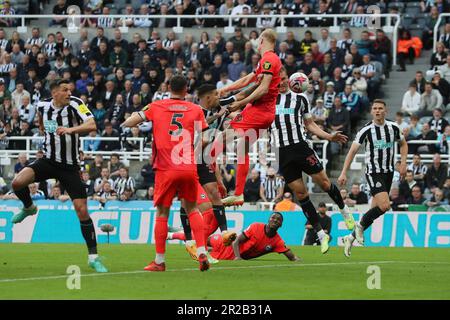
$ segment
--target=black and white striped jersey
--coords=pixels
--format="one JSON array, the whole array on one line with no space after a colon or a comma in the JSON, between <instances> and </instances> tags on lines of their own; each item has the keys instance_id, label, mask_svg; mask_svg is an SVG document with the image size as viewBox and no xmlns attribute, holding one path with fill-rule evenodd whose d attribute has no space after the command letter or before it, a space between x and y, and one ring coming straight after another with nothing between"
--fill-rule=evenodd
<instances>
[{"instance_id":1,"label":"black and white striped jersey","mask_svg":"<svg viewBox=\"0 0 450 320\"><path fill-rule=\"evenodd\" d=\"M98 18L98 27L109 28L113 28L115 24L115 20L114 18L105 16L105 17Z\"/></svg>"},{"instance_id":2,"label":"black and white striped jersey","mask_svg":"<svg viewBox=\"0 0 450 320\"><path fill-rule=\"evenodd\" d=\"M38 38L28 38L25 43L25 45L30 45L32 46L36 44L37 45L41 48L45 41L44 38L40 37ZM31 48L26 50L26 54L31 54Z\"/></svg>"},{"instance_id":3,"label":"black and white striped jersey","mask_svg":"<svg viewBox=\"0 0 450 320\"><path fill-rule=\"evenodd\" d=\"M116 179L114 183L114 189L120 197L120 195L122 195L126 188L128 188L132 190L134 193L135 189L135 182L133 178L131 177L125 178L119 177L121 178Z\"/></svg>"},{"instance_id":4,"label":"black and white striped jersey","mask_svg":"<svg viewBox=\"0 0 450 320\"><path fill-rule=\"evenodd\" d=\"M49 59L56 57L57 52L58 54L58 50L57 43L55 42L46 42L44 45L44 52Z\"/></svg>"},{"instance_id":5,"label":"black and white striped jersey","mask_svg":"<svg viewBox=\"0 0 450 320\"><path fill-rule=\"evenodd\" d=\"M69 105L59 108L55 107L51 98L39 102L37 106L38 112L42 120L44 127L44 149L45 157L62 164L73 165L79 165L79 149L80 143L78 134L71 134L57 135L56 131L58 127L74 127L79 125L93 117L91 112L81 99L71 95Z\"/></svg>"},{"instance_id":6,"label":"black and white striped jersey","mask_svg":"<svg viewBox=\"0 0 450 320\"><path fill-rule=\"evenodd\" d=\"M376 72L376 69L374 65L370 63L369 64L365 64L359 67L360 71L362 76L368 75L367 74L372 72Z\"/></svg>"},{"instance_id":7,"label":"black and white striped jersey","mask_svg":"<svg viewBox=\"0 0 450 320\"><path fill-rule=\"evenodd\" d=\"M420 163L418 166L414 165L414 163L411 163L411 164L407 166L407 170L408 170L412 171L414 175L418 175L420 174L424 175L427 173L428 167L425 165Z\"/></svg>"},{"instance_id":8,"label":"black and white striped jersey","mask_svg":"<svg viewBox=\"0 0 450 320\"><path fill-rule=\"evenodd\" d=\"M310 142L307 138L304 126L304 120L312 118L309 101L304 94L299 94L289 91L286 93L280 93L277 98L275 119L271 126L271 135L275 141L276 147L284 147L302 142L303 141L310 144Z\"/></svg>"},{"instance_id":9,"label":"black and white striped jersey","mask_svg":"<svg viewBox=\"0 0 450 320\"><path fill-rule=\"evenodd\" d=\"M394 172L395 143L404 140L403 135L398 125L394 121L385 120L384 125L378 125L371 121L361 128L356 135L354 143L360 145L365 144L365 158L366 168L365 170L366 174L385 173L390 173Z\"/></svg>"},{"instance_id":10,"label":"black and white striped jersey","mask_svg":"<svg viewBox=\"0 0 450 320\"><path fill-rule=\"evenodd\" d=\"M264 188L265 194L265 196L268 201L272 201L277 197L279 188L284 186L284 184L283 180L277 177L273 179L266 178L266 179L261 183Z\"/></svg>"}]
</instances>

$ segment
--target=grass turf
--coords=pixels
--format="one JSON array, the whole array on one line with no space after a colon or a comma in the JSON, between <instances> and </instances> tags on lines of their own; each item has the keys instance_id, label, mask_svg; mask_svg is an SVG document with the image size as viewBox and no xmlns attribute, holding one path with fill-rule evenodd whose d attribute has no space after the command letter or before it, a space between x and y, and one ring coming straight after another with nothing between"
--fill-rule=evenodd
<instances>
[{"instance_id":1,"label":"grass turf","mask_svg":"<svg viewBox=\"0 0 450 320\"><path fill-rule=\"evenodd\" d=\"M0 299L450 299L450 248L385 248L375 247L367 248L355 247L351 259L344 258L341 247L332 247L327 255L322 255L318 247L291 247L296 254L302 258L302 263L290 262L283 255L271 254L251 261L222 261L207 272L199 272L197 262L190 259L183 246L169 244L167 255L167 271L163 273L142 272L142 268L154 257L154 247L147 245L101 245L99 250L111 274L97 275L88 267L85 246L72 244L0 244ZM66 270L69 265L79 265L82 273L80 290L69 290L66 286L67 277ZM381 270L381 290L368 290L367 285L369 265L378 265Z\"/></svg>"}]
</instances>

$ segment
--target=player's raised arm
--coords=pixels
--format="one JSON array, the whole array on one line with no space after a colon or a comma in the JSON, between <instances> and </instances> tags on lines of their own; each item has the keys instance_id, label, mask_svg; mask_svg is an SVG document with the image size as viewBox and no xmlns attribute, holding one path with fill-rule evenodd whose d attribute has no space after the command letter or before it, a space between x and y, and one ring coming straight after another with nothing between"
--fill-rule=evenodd
<instances>
[{"instance_id":1,"label":"player's raised arm","mask_svg":"<svg viewBox=\"0 0 450 320\"><path fill-rule=\"evenodd\" d=\"M312 118L306 118L308 119L304 119L305 126L309 132L310 132L318 137L329 141L342 143L346 143L348 139L348 137L343 134L339 131L335 132L334 134L330 134L321 129L314 121Z\"/></svg>"},{"instance_id":2,"label":"player's raised arm","mask_svg":"<svg viewBox=\"0 0 450 320\"><path fill-rule=\"evenodd\" d=\"M143 122L146 121L145 115L144 115L142 111L140 112L133 112L121 125L121 127L130 127L128 128L134 127Z\"/></svg>"},{"instance_id":3,"label":"player's raised arm","mask_svg":"<svg viewBox=\"0 0 450 320\"><path fill-rule=\"evenodd\" d=\"M218 90L219 97L224 96L226 93L238 90L243 88L247 86L252 82L255 80L255 73L251 72L253 73L250 73L244 77L237 80L233 83L222 88Z\"/></svg>"},{"instance_id":4,"label":"player's raised arm","mask_svg":"<svg viewBox=\"0 0 450 320\"><path fill-rule=\"evenodd\" d=\"M404 140L403 136L402 138L399 142L400 146L400 150L401 160L399 171L400 175L402 179L406 176L407 166L407 159L408 149L408 145L405 138Z\"/></svg>"},{"instance_id":5,"label":"player's raised arm","mask_svg":"<svg viewBox=\"0 0 450 320\"><path fill-rule=\"evenodd\" d=\"M347 172L357 152L360 146L360 144L356 142L353 142L349 151L345 159L341 174L337 180L338 182L341 186L346 184L347 180Z\"/></svg>"},{"instance_id":6,"label":"player's raised arm","mask_svg":"<svg viewBox=\"0 0 450 320\"><path fill-rule=\"evenodd\" d=\"M269 92L269 89L273 76L272 74L266 73L265 75L264 73L260 83L251 94L247 96L241 100L236 101L230 105L229 109L231 113L237 110L251 102L257 100L261 98Z\"/></svg>"}]
</instances>

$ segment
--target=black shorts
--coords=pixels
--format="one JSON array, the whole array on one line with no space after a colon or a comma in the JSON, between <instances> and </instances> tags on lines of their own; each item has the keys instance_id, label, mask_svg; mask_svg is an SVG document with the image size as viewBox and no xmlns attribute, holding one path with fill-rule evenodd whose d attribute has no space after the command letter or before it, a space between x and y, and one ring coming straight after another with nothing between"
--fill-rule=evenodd
<instances>
[{"instance_id":1,"label":"black shorts","mask_svg":"<svg viewBox=\"0 0 450 320\"><path fill-rule=\"evenodd\" d=\"M202 186L208 183L217 182L216 175L215 177L215 172L211 171L208 164L203 163L199 163L201 164L197 164L197 169L199 180L199 181Z\"/></svg>"},{"instance_id":2,"label":"black shorts","mask_svg":"<svg viewBox=\"0 0 450 320\"><path fill-rule=\"evenodd\" d=\"M366 174L366 179L369 185L372 196L374 196L379 193L383 192L387 192L389 194L391 187L393 179L393 173L375 173L373 174Z\"/></svg>"},{"instance_id":3,"label":"black shorts","mask_svg":"<svg viewBox=\"0 0 450 320\"><path fill-rule=\"evenodd\" d=\"M82 182L78 166L68 165L61 164L45 158L34 161L26 167L32 168L35 174L35 181L38 182L44 181L48 179L56 179L60 182L62 186L67 192L71 199L86 199L87 197L86 190Z\"/></svg>"},{"instance_id":4,"label":"black shorts","mask_svg":"<svg viewBox=\"0 0 450 320\"><path fill-rule=\"evenodd\" d=\"M305 142L295 144L285 147L279 148L279 156L280 170L287 184L301 178L302 178L302 171L309 175L320 173L324 169L315 151Z\"/></svg>"}]
</instances>

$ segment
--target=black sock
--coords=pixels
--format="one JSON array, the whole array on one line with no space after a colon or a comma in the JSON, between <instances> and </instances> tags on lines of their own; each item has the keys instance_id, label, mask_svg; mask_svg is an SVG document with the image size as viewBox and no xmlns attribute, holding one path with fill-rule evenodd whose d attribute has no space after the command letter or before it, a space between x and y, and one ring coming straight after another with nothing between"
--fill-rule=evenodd
<instances>
[{"instance_id":1,"label":"black sock","mask_svg":"<svg viewBox=\"0 0 450 320\"><path fill-rule=\"evenodd\" d=\"M362 218L361 219L360 224L364 229L365 230L372 225L373 221L377 219L380 216L384 214L384 212L377 206L373 208L372 208L364 214Z\"/></svg>"},{"instance_id":2,"label":"black sock","mask_svg":"<svg viewBox=\"0 0 450 320\"><path fill-rule=\"evenodd\" d=\"M187 214L184 208L181 208L180 211L180 217L184 232L186 240L192 240L192 234Z\"/></svg>"},{"instance_id":3,"label":"black sock","mask_svg":"<svg viewBox=\"0 0 450 320\"><path fill-rule=\"evenodd\" d=\"M341 209L343 209L345 205L342 197L339 190L336 186L336 185L332 183L330 188L331 189L327 191L328 194L338 206Z\"/></svg>"},{"instance_id":4,"label":"black sock","mask_svg":"<svg viewBox=\"0 0 450 320\"><path fill-rule=\"evenodd\" d=\"M16 190L14 191L16 195L22 202L24 206L24 208L29 208L33 203L33 202L30 195L30 191L28 187L28 186L25 187L19 190Z\"/></svg>"},{"instance_id":5,"label":"black sock","mask_svg":"<svg viewBox=\"0 0 450 320\"><path fill-rule=\"evenodd\" d=\"M300 201L300 204L304 214L308 220L309 222L313 227L315 232L318 232L322 230L322 227L319 220L319 216L312 202L311 202L309 197L306 197L306 198Z\"/></svg>"},{"instance_id":6,"label":"black sock","mask_svg":"<svg viewBox=\"0 0 450 320\"><path fill-rule=\"evenodd\" d=\"M225 211L225 207L222 205L213 205L213 209L214 215L217 221L219 227L221 231L227 231L227 224Z\"/></svg>"},{"instance_id":7,"label":"black sock","mask_svg":"<svg viewBox=\"0 0 450 320\"><path fill-rule=\"evenodd\" d=\"M97 254L97 246L95 229L92 221L90 217L88 220L84 221L80 221L81 231L84 238L85 239L89 254Z\"/></svg>"}]
</instances>

